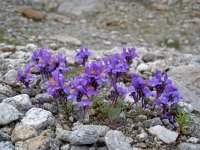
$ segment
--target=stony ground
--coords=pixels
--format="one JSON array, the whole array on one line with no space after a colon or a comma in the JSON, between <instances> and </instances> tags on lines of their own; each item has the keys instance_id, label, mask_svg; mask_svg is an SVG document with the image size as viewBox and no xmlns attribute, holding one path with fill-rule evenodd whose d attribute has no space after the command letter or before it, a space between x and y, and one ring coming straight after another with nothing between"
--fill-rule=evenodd
<instances>
[{"instance_id":1,"label":"stony ground","mask_svg":"<svg viewBox=\"0 0 200 150\"><path fill-rule=\"evenodd\" d=\"M200 0L122 0L124 1L116 0L64 0L21 0L17 1L13 0L0 0L0 7L0 103L0 149L5 150L15 149L17 150L36 149L89 150L97 149L105 150L158 149L200 150L200 109L200 54ZM170 77L179 89L184 98L182 103L179 104L183 111L190 113L191 124L183 137L177 138L177 131L171 131L169 120L162 121L158 118L150 119L145 113L137 117L138 122L133 122L129 121L120 131L111 130L108 126L91 126L79 124L70 117L72 127L65 121L59 122L60 118L52 115L52 109L45 110L33 107L35 102L45 102L47 106L51 106L51 98L45 97L36 91L17 91L14 82L16 73L15 69L24 64L34 48L42 46L55 50L55 53L61 52L68 56L69 62L73 62L74 50L83 45L92 50L95 57L99 57L116 52L120 52L121 45L135 46L140 56L140 59L135 60L131 70L140 74L145 77L151 76L157 68L163 71L167 71ZM25 115L22 111L25 107L30 109Z\"/></svg>"}]
</instances>

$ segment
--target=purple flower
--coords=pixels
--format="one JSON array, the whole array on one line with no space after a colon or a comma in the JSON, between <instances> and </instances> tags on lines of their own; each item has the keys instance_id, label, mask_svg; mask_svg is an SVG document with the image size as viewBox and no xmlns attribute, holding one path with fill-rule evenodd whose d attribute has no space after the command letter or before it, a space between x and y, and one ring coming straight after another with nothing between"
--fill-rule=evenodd
<instances>
[{"instance_id":1,"label":"purple flower","mask_svg":"<svg viewBox=\"0 0 200 150\"><path fill-rule=\"evenodd\" d=\"M136 103L140 100L142 101L142 107L145 107L146 103L145 102L145 98L153 95L153 92L150 91L148 87L146 87L146 81L142 78L134 74L132 74L132 79L131 84L129 88L129 93L130 91L133 98Z\"/></svg>"},{"instance_id":2,"label":"purple flower","mask_svg":"<svg viewBox=\"0 0 200 150\"><path fill-rule=\"evenodd\" d=\"M29 87L30 80L31 81L35 79L31 73L31 68L32 66L28 64L26 66L25 64L24 71L20 70L22 69L17 69L17 74L16 81L19 82L19 81L23 83L26 87L26 88L30 88Z\"/></svg>"},{"instance_id":3,"label":"purple flower","mask_svg":"<svg viewBox=\"0 0 200 150\"><path fill-rule=\"evenodd\" d=\"M87 107L92 106L92 102L87 99L87 97L85 97L79 102L78 103L78 107L82 109L83 109L84 113L86 112Z\"/></svg>"},{"instance_id":4,"label":"purple flower","mask_svg":"<svg viewBox=\"0 0 200 150\"><path fill-rule=\"evenodd\" d=\"M52 79L51 77L48 83L47 93L54 97L59 98L65 98L65 99L67 98L67 94L69 93L71 88L70 87L70 82L66 79L64 77L60 72L58 68L57 71L56 69L53 73L52 71Z\"/></svg>"},{"instance_id":5,"label":"purple flower","mask_svg":"<svg viewBox=\"0 0 200 150\"><path fill-rule=\"evenodd\" d=\"M134 48L128 48L124 47L123 50L122 55L121 53L123 60L124 58L129 65L132 63L132 59L139 56L138 55L135 51L137 50Z\"/></svg>"},{"instance_id":6,"label":"purple flower","mask_svg":"<svg viewBox=\"0 0 200 150\"><path fill-rule=\"evenodd\" d=\"M80 63L84 66L88 59L88 57L92 55L92 53L87 50L89 49L85 48L81 47L83 48L80 48L80 49L75 52L77 52L75 58L75 62L76 62Z\"/></svg>"},{"instance_id":7,"label":"purple flower","mask_svg":"<svg viewBox=\"0 0 200 150\"><path fill-rule=\"evenodd\" d=\"M57 69L61 70L60 71L60 72L64 71L68 71L69 69L66 67L67 63L66 57L62 56L62 55L60 52L57 56L53 56L49 67L49 70L53 71Z\"/></svg>"}]
</instances>

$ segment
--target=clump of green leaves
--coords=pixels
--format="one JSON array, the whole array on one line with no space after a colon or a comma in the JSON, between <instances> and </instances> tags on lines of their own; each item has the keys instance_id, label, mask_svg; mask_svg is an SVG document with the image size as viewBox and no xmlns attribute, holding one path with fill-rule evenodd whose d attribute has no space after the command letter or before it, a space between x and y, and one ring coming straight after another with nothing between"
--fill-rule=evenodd
<instances>
[{"instance_id":1,"label":"clump of green leaves","mask_svg":"<svg viewBox=\"0 0 200 150\"><path fill-rule=\"evenodd\" d=\"M166 47L178 49L180 48L180 44L179 40L163 39L165 40L158 41L157 45L158 43L158 46L168 46Z\"/></svg>"},{"instance_id":2,"label":"clump of green leaves","mask_svg":"<svg viewBox=\"0 0 200 150\"><path fill-rule=\"evenodd\" d=\"M186 129L190 122L189 119L189 114L188 113L184 113L180 111L179 111L176 117L175 118L175 119L179 126L178 125L178 130L181 136L182 135L184 134Z\"/></svg>"},{"instance_id":3,"label":"clump of green leaves","mask_svg":"<svg viewBox=\"0 0 200 150\"><path fill-rule=\"evenodd\" d=\"M73 78L73 77L78 75L83 71L83 67L80 65L76 66L76 65L72 66L71 66L69 71L64 75L66 79L67 78Z\"/></svg>"}]
</instances>

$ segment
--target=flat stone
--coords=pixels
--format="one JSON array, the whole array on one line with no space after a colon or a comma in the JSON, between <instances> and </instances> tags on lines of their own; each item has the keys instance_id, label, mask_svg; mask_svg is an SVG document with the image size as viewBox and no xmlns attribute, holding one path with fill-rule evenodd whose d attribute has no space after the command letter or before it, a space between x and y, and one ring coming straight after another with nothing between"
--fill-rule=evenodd
<instances>
[{"instance_id":1,"label":"flat stone","mask_svg":"<svg viewBox=\"0 0 200 150\"><path fill-rule=\"evenodd\" d=\"M153 53L149 53L145 54L142 58L142 59L145 63L153 61L157 58L155 54Z\"/></svg>"},{"instance_id":2,"label":"flat stone","mask_svg":"<svg viewBox=\"0 0 200 150\"><path fill-rule=\"evenodd\" d=\"M45 128L46 127L50 125L53 125L55 120L55 119L51 112L44 110L40 108L31 108L26 114L25 116L21 121L22 124L26 124L31 126L35 128L36 130L40 130Z\"/></svg>"},{"instance_id":3,"label":"flat stone","mask_svg":"<svg viewBox=\"0 0 200 150\"><path fill-rule=\"evenodd\" d=\"M67 35L56 35L52 38L55 39L61 42L70 44L79 46L83 43L81 41L74 37Z\"/></svg>"},{"instance_id":4,"label":"flat stone","mask_svg":"<svg viewBox=\"0 0 200 150\"><path fill-rule=\"evenodd\" d=\"M22 15L28 18L32 19L36 21L40 21L44 19L45 17L41 12L34 10L28 7L19 7L18 9L17 7L17 12L21 13Z\"/></svg>"},{"instance_id":5,"label":"flat stone","mask_svg":"<svg viewBox=\"0 0 200 150\"><path fill-rule=\"evenodd\" d=\"M20 110L24 110L28 109L32 107L32 103L31 103L29 95L25 94L20 94L22 95L19 95L12 97L6 99L2 101L2 103L6 103L13 106L17 109Z\"/></svg>"},{"instance_id":6,"label":"flat stone","mask_svg":"<svg viewBox=\"0 0 200 150\"><path fill-rule=\"evenodd\" d=\"M11 139L14 143L18 141L23 141L34 137L38 135L36 130L32 127L28 125L20 125L16 126L12 132Z\"/></svg>"},{"instance_id":7,"label":"flat stone","mask_svg":"<svg viewBox=\"0 0 200 150\"><path fill-rule=\"evenodd\" d=\"M175 142L178 136L178 133L167 129L165 127L158 125L150 128L149 129L148 131L152 134L155 135L164 142L168 144Z\"/></svg>"},{"instance_id":8,"label":"flat stone","mask_svg":"<svg viewBox=\"0 0 200 150\"><path fill-rule=\"evenodd\" d=\"M79 16L84 12L93 12L98 10L105 6L105 2L107 1L103 0L99 1L100 0L65 0L64 2L60 4L60 7L59 5L57 12L58 10L58 13L66 14L70 14L69 13L74 15Z\"/></svg>"},{"instance_id":9,"label":"flat stone","mask_svg":"<svg viewBox=\"0 0 200 150\"><path fill-rule=\"evenodd\" d=\"M132 148L130 144L131 141L130 138L127 137L123 135L124 134L120 131L115 130L111 130L106 134L105 139L106 146L107 146L109 150L132 150Z\"/></svg>"},{"instance_id":10,"label":"flat stone","mask_svg":"<svg viewBox=\"0 0 200 150\"><path fill-rule=\"evenodd\" d=\"M14 150L14 147L11 141L4 141L0 142L0 150Z\"/></svg>"},{"instance_id":11,"label":"flat stone","mask_svg":"<svg viewBox=\"0 0 200 150\"><path fill-rule=\"evenodd\" d=\"M200 73L200 67L199 63L195 63L195 64L184 65L176 67L175 67L168 72L169 78L172 79L173 83L175 84L183 98L183 102L185 102L191 104L194 110L199 111L200 111Z\"/></svg>"},{"instance_id":12,"label":"flat stone","mask_svg":"<svg viewBox=\"0 0 200 150\"><path fill-rule=\"evenodd\" d=\"M99 135L96 129L92 128L88 128L82 127L77 129L73 131L72 131L69 137L69 140L72 145L77 145L92 144L98 141L99 137Z\"/></svg>"},{"instance_id":13,"label":"flat stone","mask_svg":"<svg viewBox=\"0 0 200 150\"><path fill-rule=\"evenodd\" d=\"M55 17L53 17L55 21L56 21L66 24L70 24L71 22L71 18L63 15L57 14L55 15L53 16Z\"/></svg>"},{"instance_id":14,"label":"flat stone","mask_svg":"<svg viewBox=\"0 0 200 150\"><path fill-rule=\"evenodd\" d=\"M178 150L200 150L200 144L196 144L186 143L182 143L178 145Z\"/></svg>"},{"instance_id":15,"label":"flat stone","mask_svg":"<svg viewBox=\"0 0 200 150\"><path fill-rule=\"evenodd\" d=\"M10 123L14 121L19 119L22 115L16 108L8 104L4 103L0 103L0 125L5 125Z\"/></svg>"},{"instance_id":16,"label":"flat stone","mask_svg":"<svg viewBox=\"0 0 200 150\"><path fill-rule=\"evenodd\" d=\"M165 11L169 9L168 5L160 4L153 4L152 6L154 10L159 11Z\"/></svg>"},{"instance_id":17,"label":"flat stone","mask_svg":"<svg viewBox=\"0 0 200 150\"><path fill-rule=\"evenodd\" d=\"M162 125L162 120L161 122L160 118L156 117L158 118L155 118L143 121L143 123L142 123L144 127L148 128L154 126L158 125Z\"/></svg>"},{"instance_id":18,"label":"flat stone","mask_svg":"<svg viewBox=\"0 0 200 150\"><path fill-rule=\"evenodd\" d=\"M6 133L0 130L0 141L9 141L10 140L10 136Z\"/></svg>"}]
</instances>

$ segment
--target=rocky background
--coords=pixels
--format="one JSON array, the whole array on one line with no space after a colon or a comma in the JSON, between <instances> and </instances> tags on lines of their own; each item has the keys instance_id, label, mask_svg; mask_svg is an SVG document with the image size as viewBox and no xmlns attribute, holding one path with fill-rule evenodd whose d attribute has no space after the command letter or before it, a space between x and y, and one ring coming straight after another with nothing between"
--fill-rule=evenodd
<instances>
[{"instance_id":1,"label":"rocky background","mask_svg":"<svg viewBox=\"0 0 200 150\"><path fill-rule=\"evenodd\" d=\"M0 103L0 150L34 150L38 149L43 150L108 150L137 150L150 149L154 150L159 149L200 150L200 56L200 0L81 0L0 0L0 6ZM24 65L31 54L33 49L43 46L66 55L70 63L73 62L74 51L81 46L86 46L93 52L95 57L99 57L121 51L121 45L134 46L139 54L140 58L135 60L131 70L140 74L146 77L151 76L158 69L164 71L168 71L169 76L177 86L184 98L179 104L182 110L190 114L191 123L182 139L177 141L179 134L171 129L169 120L162 121L158 118L149 119L145 114L137 116L137 122L129 121L125 126L130 134L127 135L123 130L113 130L107 126L93 125L84 125L78 122L74 122L73 117L67 118L74 126L69 126L65 120L60 120L59 116L54 116L51 107L52 97L45 97L36 90L31 91L23 90L19 94L15 90L15 85L16 69ZM36 108L33 104L37 102L44 102L46 105L46 109ZM25 108L29 108L27 112L21 111ZM127 95L125 101L131 100Z\"/></svg>"}]
</instances>

